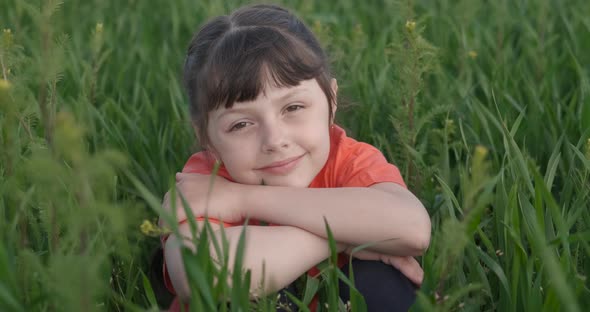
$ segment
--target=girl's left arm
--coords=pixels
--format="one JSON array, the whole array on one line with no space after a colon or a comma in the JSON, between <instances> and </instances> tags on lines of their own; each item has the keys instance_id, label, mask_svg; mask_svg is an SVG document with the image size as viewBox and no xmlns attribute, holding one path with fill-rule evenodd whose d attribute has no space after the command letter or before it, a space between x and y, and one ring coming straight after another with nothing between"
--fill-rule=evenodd
<instances>
[{"instance_id":1,"label":"girl's left arm","mask_svg":"<svg viewBox=\"0 0 590 312\"><path fill-rule=\"evenodd\" d=\"M385 182L366 187L322 188L303 188L245 185L240 185L240 197L245 201L243 207L248 207L246 213L249 217L273 223L299 227L321 237L327 237L324 221L326 219L335 238L339 242L355 246L367 243L377 243L367 249L390 255L411 256L421 255L427 248L430 242L431 228L430 219L423 205L410 191L395 183Z\"/></svg>"},{"instance_id":2,"label":"girl's left arm","mask_svg":"<svg viewBox=\"0 0 590 312\"><path fill-rule=\"evenodd\" d=\"M369 250L395 256L413 256L422 254L429 244L431 229L429 216L420 201L409 191L400 185L390 182L378 183L368 187L314 188L304 188L238 184L229 181L223 178L197 174L177 174L177 190L184 195L194 215L198 217L207 215L211 218L228 222L242 222L246 217L271 223L297 227L327 239L324 217L328 222L336 240L347 245L356 246L368 243L374 243ZM178 220L186 218L182 204L177 204L176 213ZM182 202L177 198L176 203Z\"/></svg>"}]
</instances>

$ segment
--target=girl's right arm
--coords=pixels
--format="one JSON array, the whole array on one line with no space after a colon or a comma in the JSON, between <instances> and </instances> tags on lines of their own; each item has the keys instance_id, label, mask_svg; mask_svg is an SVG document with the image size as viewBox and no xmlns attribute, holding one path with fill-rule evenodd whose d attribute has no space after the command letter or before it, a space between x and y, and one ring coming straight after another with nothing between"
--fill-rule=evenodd
<instances>
[{"instance_id":1,"label":"girl's right arm","mask_svg":"<svg viewBox=\"0 0 590 312\"><path fill-rule=\"evenodd\" d=\"M264 295L284 288L316 264L329 257L330 252L327 240L301 229L290 226L247 226L245 233L245 247L242 261L244 268L251 270L251 296L255 297ZM171 236L165 243L164 254L168 272L175 290L182 301L187 301L190 296L190 292L181 256L179 239L175 236ZM239 226L224 228L220 225L211 224L215 234L213 238L221 243L221 233L223 229L229 244L229 260L228 267L233 268L237 246L243 227ZM192 237L189 225L185 223L180 226L180 234L184 237ZM195 247L190 239L184 239L183 244L194 251ZM210 247L212 257L216 259L223 259L222 255L217 255L212 245ZM338 252L344 250L345 245L337 244ZM203 226L204 221L198 221L199 229ZM259 286L264 285L264 290Z\"/></svg>"}]
</instances>

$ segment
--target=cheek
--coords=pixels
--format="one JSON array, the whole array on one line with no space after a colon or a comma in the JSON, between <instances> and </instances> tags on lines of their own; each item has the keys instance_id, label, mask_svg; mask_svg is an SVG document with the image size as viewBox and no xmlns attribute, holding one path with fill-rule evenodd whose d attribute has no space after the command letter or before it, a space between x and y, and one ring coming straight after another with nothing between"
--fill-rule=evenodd
<instances>
[{"instance_id":1,"label":"cheek","mask_svg":"<svg viewBox=\"0 0 590 312\"><path fill-rule=\"evenodd\" d=\"M252 152L252 148L247 146L243 144L234 144L220 150L220 154L223 162L227 168L234 168L238 169L243 168L252 162L255 157Z\"/></svg>"},{"instance_id":2,"label":"cheek","mask_svg":"<svg viewBox=\"0 0 590 312\"><path fill-rule=\"evenodd\" d=\"M320 123L316 123L313 127L307 127L299 132L300 138L299 142L304 142L303 145L309 151L315 153L318 157L323 158L328 156L330 146L329 125L324 121Z\"/></svg>"},{"instance_id":3,"label":"cheek","mask_svg":"<svg viewBox=\"0 0 590 312\"><path fill-rule=\"evenodd\" d=\"M327 161L328 157L329 157L331 141L330 136L330 128L329 124L324 124L324 126L321 133L323 134L321 137L319 144L321 149L324 160L324 162Z\"/></svg>"},{"instance_id":4,"label":"cheek","mask_svg":"<svg viewBox=\"0 0 590 312\"><path fill-rule=\"evenodd\" d=\"M219 147L218 150L224 165L227 171L236 182L244 184L259 184L258 179L253 175L251 170L256 164L256 159L257 155L252 145L242 141L240 142L229 144L225 144Z\"/></svg>"}]
</instances>

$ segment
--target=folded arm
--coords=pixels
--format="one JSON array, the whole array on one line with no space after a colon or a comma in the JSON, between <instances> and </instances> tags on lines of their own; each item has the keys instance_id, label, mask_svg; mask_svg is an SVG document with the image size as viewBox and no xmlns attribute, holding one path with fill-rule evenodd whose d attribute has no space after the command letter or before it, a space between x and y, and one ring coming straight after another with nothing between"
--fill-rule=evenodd
<instances>
[{"instance_id":1,"label":"folded arm","mask_svg":"<svg viewBox=\"0 0 590 312\"><path fill-rule=\"evenodd\" d=\"M244 206L248 208L246 214L252 218L278 224L285 224L301 228L321 237L327 237L324 222L325 217L329 225L337 242L355 246L373 242L380 242L367 249L390 255L407 256L421 255L428 246L430 241L431 227L429 216L420 201L408 190L394 183L379 183L369 187L324 188L320 189L243 185Z\"/></svg>"},{"instance_id":2,"label":"folded arm","mask_svg":"<svg viewBox=\"0 0 590 312\"><path fill-rule=\"evenodd\" d=\"M328 222L337 242L354 246L370 243L378 243L368 248L374 251L397 256L412 256L421 255L428 246L430 241L431 227L429 216L421 202L406 188L391 182L378 183L368 187L306 188L237 184L219 177L214 178L212 191L208 191L211 184L211 176L196 174L177 174L177 188L187 199L195 216L205 216L230 222L239 222L247 217L271 223L298 227L326 239L324 217ZM185 218L184 210L180 205L176 205L178 220Z\"/></svg>"},{"instance_id":3,"label":"folded arm","mask_svg":"<svg viewBox=\"0 0 590 312\"><path fill-rule=\"evenodd\" d=\"M245 246L243 258L243 268L251 270L251 293L253 297L262 296L268 293L284 288L312 267L329 256L330 251L326 240L306 231L290 226L247 226L245 233ZM181 300L186 301L191 296L180 250L180 240L172 235L166 242L164 252L167 268L173 285ZM229 262L228 267L233 268L237 246L243 227L237 226L223 229L229 244ZM221 243L221 225L211 224L215 234L213 238ZM179 227L181 235L187 238L191 237L189 224L184 224ZM183 244L193 250L196 250L190 239L184 239ZM222 259L222 255L217 255L211 244L210 248L212 257L216 259ZM338 245L339 252L344 249L344 245ZM199 227L203 226L203 222L199 222ZM264 289L259 288L263 283Z\"/></svg>"}]
</instances>

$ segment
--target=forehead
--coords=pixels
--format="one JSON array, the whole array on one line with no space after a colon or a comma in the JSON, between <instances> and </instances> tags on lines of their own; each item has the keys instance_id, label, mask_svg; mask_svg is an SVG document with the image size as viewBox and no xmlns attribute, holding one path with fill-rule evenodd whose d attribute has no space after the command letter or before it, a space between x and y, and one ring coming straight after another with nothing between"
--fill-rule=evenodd
<instances>
[{"instance_id":1,"label":"forehead","mask_svg":"<svg viewBox=\"0 0 590 312\"><path fill-rule=\"evenodd\" d=\"M297 95L314 93L321 90L318 83L317 83L316 79L311 79L302 81L298 85L292 86L279 86L267 80L262 91L258 96L256 100L263 98L273 101L277 101L289 98Z\"/></svg>"},{"instance_id":2,"label":"forehead","mask_svg":"<svg viewBox=\"0 0 590 312\"><path fill-rule=\"evenodd\" d=\"M253 100L241 101L235 101L231 107L220 107L216 110L228 110L245 105L249 103L260 101L280 102L297 96L306 95L315 95L319 92L323 92L318 83L315 79L303 80L299 84L292 86L278 86L270 80L266 80L259 94Z\"/></svg>"},{"instance_id":3,"label":"forehead","mask_svg":"<svg viewBox=\"0 0 590 312\"><path fill-rule=\"evenodd\" d=\"M216 115L228 111L238 110L246 106L250 106L267 102L272 104L284 102L300 96L313 97L318 100L322 98L323 92L319 85L315 79L301 81L298 85L292 86L279 86L267 80L263 88L256 98L252 100L234 102L230 107L221 106L211 112L211 114Z\"/></svg>"}]
</instances>

